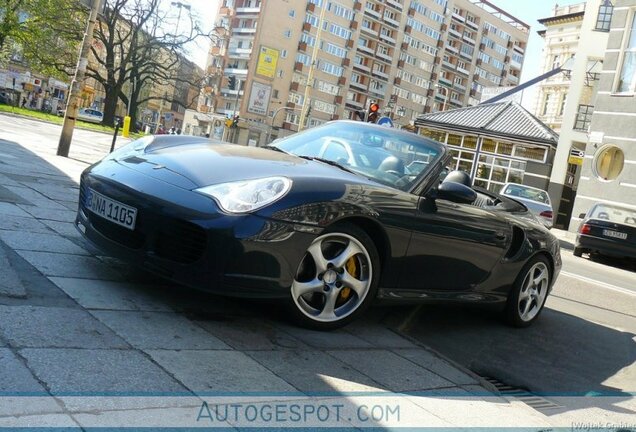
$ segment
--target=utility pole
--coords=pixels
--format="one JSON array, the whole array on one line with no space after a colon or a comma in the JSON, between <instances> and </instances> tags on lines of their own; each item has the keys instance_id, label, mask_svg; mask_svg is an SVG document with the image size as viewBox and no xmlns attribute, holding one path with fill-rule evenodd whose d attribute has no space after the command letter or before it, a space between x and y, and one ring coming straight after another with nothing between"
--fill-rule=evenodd
<instances>
[{"instance_id":1,"label":"utility pole","mask_svg":"<svg viewBox=\"0 0 636 432\"><path fill-rule=\"evenodd\" d=\"M59 140L57 152L58 156L68 157L75 124L79 109L79 98L81 91L81 87L84 80L88 63L88 58L93 39L93 35L98 13L101 8L103 0L93 0L86 30L83 40L75 75L72 82L69 94L67 108L65 112L64 122L61 135Z\"/></svg>"},{"instance_id":2,"label":"utility pole","mask_svg":"<svg viewBox=\"0 0 636 432\"><path fill-rule=\"evenodd\" d=\"M309 98L310 88L313 88L313 76L320 47L324 19L327 6L326 2L323 2L321 8L321 12L318 24L318 28L312 55L310 68L308 74L301 113L298 129L299 133L303 129L307 114L307 104L310 103Z\"/></svg>"},{"instance_id":3,"label":"utility pole","mask_svg":"<svg viewBox=\"0 0 636 432\"><path fill-rule=\"evenodd\" d=\"M240 79L236 79L236 90L237 92L234 106L234 110L232 118L233 122L236 117L238 110L239 100L242 82ZM234 142L235 139L237 139L238 131L237 133L238 125L238 121L232 135L231 142Z\"/></svg>"}]
</instances>

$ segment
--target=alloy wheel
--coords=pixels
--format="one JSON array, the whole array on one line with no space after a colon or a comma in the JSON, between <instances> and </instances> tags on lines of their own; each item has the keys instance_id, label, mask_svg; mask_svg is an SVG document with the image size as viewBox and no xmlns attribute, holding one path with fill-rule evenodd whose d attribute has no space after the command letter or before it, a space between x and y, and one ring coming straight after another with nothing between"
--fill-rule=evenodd
<instances>
[{"instance_id":1,"label":"alloy wheel","mask_svg":"<svg viewBox=\"0 0 636 432\"><path fill-rule=\"evenodd\" d=\"M308 248L304 257L300 264L291 288L292 298L299 311L308 318L314 321L326 323L339 321L355 312L361 305L369 293L373 275L372 263L369 253L363 244L353 236L342 233L329 233L316 238Z\"/></svg>"},{"instance_id":2,"label":"alloy wheel","mask_svg":"<svg viewBox=\"0 0 636 432\"><path fill-rule=\"evenodd\" d=\"M549 270L544 262L540 261L532 266L528 271L523 281L519 295L517 305L519 317L522 321L527 322L532 321L541 310L547 294L549 283Z\"/></svg>"}]
</instances>

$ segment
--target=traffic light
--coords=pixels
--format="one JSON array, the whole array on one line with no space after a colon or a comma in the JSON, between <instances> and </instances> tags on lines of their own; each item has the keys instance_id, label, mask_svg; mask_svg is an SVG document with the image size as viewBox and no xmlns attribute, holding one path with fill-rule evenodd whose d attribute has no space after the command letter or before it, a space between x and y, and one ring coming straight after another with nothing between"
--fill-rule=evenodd
<instances>
[{"instance_id":1,"label":"traffic light","mask_svg":"<svg viewBox=\"0 0 636 432\"><path fill-rule=\"evenodd\" d=\"M232 75L228 77L228 88L231 90L235 90L236 86L236 76Z\"/></svg>"},{"instance_id":2,"label":"traffic light","mask_svg":"<svg viewBox=\"0 0 636 432\"><path fill-rule=\"evenodd\" d=\"M234 116L232 120L232 123L231 127L234 128L238 127L239 117L238 113L237 115Z\"/></svg>"},{"instance_id":3,"label":"traffic light","mask_svg":"<svg viewBox=\"0 0 636 432\"><path fill-rule=\"evenodd\" d=\"M375 123L377 120L379 116L380 105L379 104L374 102L370 104L368 111L367 122Z\"/></svg>"}]
</instances>

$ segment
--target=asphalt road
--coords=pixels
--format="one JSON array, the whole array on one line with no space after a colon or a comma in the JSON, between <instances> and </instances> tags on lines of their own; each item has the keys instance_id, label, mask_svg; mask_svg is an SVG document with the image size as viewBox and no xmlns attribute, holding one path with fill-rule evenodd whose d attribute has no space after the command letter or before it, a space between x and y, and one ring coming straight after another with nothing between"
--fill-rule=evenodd
<instances>
[{"instance_id":1,"label":"asphalt road","mask_svg":"<svg viewBox=\"0 0 636 432\"><path fill-rule=\"evenodd\" d=\"M563 249L563 270L540 318L531 328L519 329L507 327L496 312L479 308L444 306L425 306L421 308L409 330L411 335L480 375L494 378L509 385L544 394L559 395L578 395L596 393L619 395L636 391L636 273L621 268L623 264L605 260L601 263L573 256L571 251Z\"/></svg>"}]
</instances>

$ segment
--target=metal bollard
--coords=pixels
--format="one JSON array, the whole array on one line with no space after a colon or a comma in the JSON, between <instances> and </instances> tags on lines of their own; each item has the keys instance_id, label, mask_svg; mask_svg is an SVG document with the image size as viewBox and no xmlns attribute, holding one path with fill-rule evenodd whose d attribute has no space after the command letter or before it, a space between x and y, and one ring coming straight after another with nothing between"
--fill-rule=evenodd
<instances>
[{"instance_id":1,"label":"metal bollard","mask_svg":"<svg viewBox=\"0 0 636 432\"><path fill-rule=\"evenodd\" d=\"M111 154L114 151L118 133L120 125L119 120L116 120L115 123L115 128L111 146L110 151Z\"/></svg>"}]
</instances>

